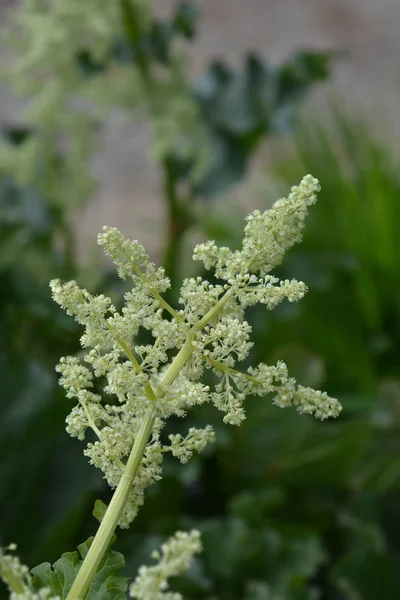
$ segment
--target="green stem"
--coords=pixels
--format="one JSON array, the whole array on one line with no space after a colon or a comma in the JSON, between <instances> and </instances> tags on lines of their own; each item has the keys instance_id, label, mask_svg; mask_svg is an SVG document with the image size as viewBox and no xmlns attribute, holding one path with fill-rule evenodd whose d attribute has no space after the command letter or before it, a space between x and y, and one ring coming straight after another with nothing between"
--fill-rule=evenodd
<instances>
[{"instance_id":1,"label":"green stem","mask_svg":"<svg viewBox=\"0 0 400 600\"><path fill-rule=\"evenodd\" d=\"M230 288L218 301L202 318L197 324L194 328L196 331L200 331L202 329L217 315L227 302L234 294L233 288Z\"/></svg>"},{"instance_id":2,"label":"green stem","mask_svg":"<svg viewBox=\"0 0 400 600\"><path fill-rule=\"evenodd\" d=\"M130 455L122 476L94 539L68 595L66 600L83 600L91 584L103 557L109 545L125 505L149 438L155 419L154 407L151 407L146 414L137 435ZM191 338L190 336L175 358L163 379L157 392L156 398L161 398L168 387L175 380L191 353Z\"/></svg>"},{"instance_id":3,"label":"green stem","mask_svg":"<svg viewBox=\"0 0 400 600\"><path fill-rule=\"evenodd\" d=\"M150 63L149 58L143 46L143 39L146 33L145 28L145 24L140 21L140 10L138 11L137 3L133 3L129 0L121 0L122 15L122 22L126 37L129 41L135 56L135 60L141 74L143 82L147 88L151 86L151 80Z\"/></svg>"},{"instance_id":4,"label":"green stem","mask_svg":"<svg viewBox=\"0 0 400 600\"><path fill-rule=\"evenodd\" d=\"M88 590L99 567L105 553L110 543L115 530L132 488L132 484L139 467L149 438L152 430L155 418L154 408L152 406L146 413L135 439L129 458L122 476L93 541L75 580L67 597L67 600L83 600Z\"/></svg>"},{"instance_id":5,"label":"green stem","mask_svg":"<svg viewBox=\"0 0 400 600\"><path fill-rule=\"evenodd\" d=\"M139 363L129 347L126 343L118 338L116 338L119 344L124 351L126 355L130 361L133 365L137 373L141 373L142 371L141 367Z\"/></svg>"},{"instance_id":6,"label":"green stem","mask_svg":"<svg viewBox=\"0 0 400 600\"><path fill-rule=\"evenodd\" d=\"M192 335L189 334L184 345L174 359L170 367L163 378L156 392L156 398L160 398L174 381L189 358L192 351ZM205 327L218 313L232 296L233 292L231 287L219 300L204 316L194 328L195 331L198 331Z\"/></svg>"},{"instance_id":7,"label":"green stem","mask_svg":"<svg viewBox=\"0 0 400 600\"><path fill-rule=\"evenodd\" d=\"M156 395L157 399L162 397L173 382L179 374L179 373L189 358L192 351L191 345L192 343L192 337L189 335L185 343L179 352L174 359L170 367L163 378L158 389L157 390Z\"/></svg>"},{"instance_id":8,"label":"green stem","mask_svg":"<svg viewBox=\"0 0 400 600\"><path fill-rule=\"evenodd\" d=\"M166 241L162 264L164 265L167 275L175 282L178 269L183 239L185 234L189 227L191 221L188 202L184 202L179 199L177 192L177 175L175 166L172 157L167 156L163 159L162 164L164 175L163 194L166 201L167 209L167 218ZM171 296L171 290L168 295Z\"/></svg>"},{"instance_id":9,"label":"green stem","mask_svg":"<svg viewBox=\"0 0 400 600\"><path fill-rule=\"evenodd\" d=\"M123 349L125 353L131 362L134 366L137 372L143 372L142 368L134 356L128 345L125 342L118 340L119 343ZM150 383L144 384L144 388L147 398L153 401L155 400L155 396L154 392Z\"/></svg>"},{"instance_id":10,"label":"green stem","mask_svg":"<svg viewBox=\"0 0 400 600\"><path fill-rule=\"evenodd\" d=\"M167 312L168 312L178 321L182 321L182 319L181 315L176 312L170 305L159 293L155 288L149 288L150 292L153 296Z\"/></svg>"},{"instance_id":11,"label":"green stem","mask_svg":"<svg viewBox=\"0 0 400 600\"><path fill-rule=\"evenodd\" d=\"M157 289L152 287L148 286L148 279L145 274L141 271L139 266L131 260L131 258L127 252L124 252L125 256L132 266L136 274L140 278L143 283L147 284L148 290L154 298L158 301L160 305L176 319L179 321L183 320L181 315L176 312L173 308L160 294Z\"/></svg>"},{"instance_id":12,"label":"green stem","mask_svg":"<svg viewBox=\"0 0 400 600\"><path fill-rule=\"evenodd\" d=\"M172 315L177 321L182 321L182 318L164 298L160 294L156 288L149 287L148 289L152 296L159 302L160 306ZM146 283L147 282L147 278L140 270L136 265L132 263L133 267L134 267L135 271L141 280Z\"/></svg>"},{"instance_id":13,"label":"green stem","mask_svg":"<svg viewBox=\"0 0 400 600\"><path fill-rule=\"evenodd\" d=\"M239 375L246 378L254 383L259 383L259 380L255 377L252 376L247 373L234 369L225 365L219 361L213 359L208 356L204 355L204 360L217 369L229 375Z\"/></svg>"},{"instance_id":14,"label":"green stem","mask_svg":"<svg viewBox=\"0 0 400 600\"><path fill-rule=\"evenodd\" d=\"M7 583L11 591L17 594L22 594L26 593L27 586L23 584L20 578L17 577L12 571L5 568L4 566L0 565L0 577L3 581Z\"/></svg>"}]
</instances>

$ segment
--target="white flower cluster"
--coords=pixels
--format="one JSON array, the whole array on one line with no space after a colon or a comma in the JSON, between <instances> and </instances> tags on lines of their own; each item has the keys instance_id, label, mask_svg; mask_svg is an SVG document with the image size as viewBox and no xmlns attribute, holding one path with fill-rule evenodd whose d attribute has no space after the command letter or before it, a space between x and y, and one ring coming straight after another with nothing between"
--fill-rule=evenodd
<instances>
[{"instance_id":1,"label":"white flower cluster","mask_svg":"<svg viewBox=\"0 0 400 600\"><path fill-rule=\"evenodd\" d=\"M34 590L28 567L22 564L17 556L7 553L0 549L0 577L8 587L10 592L10 600L61 600L60 596L54 596L49 589L45 588L38 590ZM5 549L10 552L15 551L16 547L14 544Z\"/></svg>"},{"instance_id":2,"label":"white flower cluster","mask_svg":"<svg viewBox=\"0 0 400 600\"><path fill-rule=\"evenodd\" d=\"M190 428L188 435L184 438L179 434L170 434L169 438L171 442L171 447L163 447L167 450L171 450L172 454L183 464L187 463L192 456L194 451L202 452L208 443L213 443L215 440L215 434L211 426L207 425L204 429Z\"/></svg>"},{"instance_id":3,"label":"white flower cluster","mask_svg":"<svg viewBox=\"0 0 400 600\"><path fill-rule=\"evenodd\" d=\"M162 267L155 269L154 264L149 262L149 257L143 246L139 242L127 240L117 228L104 226L103 233L100 233L98 237L98 245L103 246L107 255L111 257L114 262L118 267L118 273L123 280L129 277L143 280L148 287L157 289L161 292L166 291L170 286L169 279L165 277L165 273ZM145 268L145 274L142 273L141 268Z\"/></svg>"},{"instance_id":4,"label":"white flower cluster","mask_svg":"<svg viewBox=\"0 0 400 600\"><path fill-rule=\"evenodd\" d=\"M242 250L233 252L227 247L218 248L213 241L198 245L195 250L193 259L203 261L207 269L214 268L216 276L231 283L240 281L250 273L258 273L263 277L275 267L282 262L285 252L297 242L301 240L302 233L309 206L315 203L317 198L316 194L320 189L318 180L307 174L299 185L292 188L289 197L277 201L270 210L261 213L257 209L247 217Z\"/></svg>"},{"instance_id":5,"label":"white flower cluster","mask_svg":"<svg viewBox=\"0 0 400 600\"><path fill-rule=\"evenodd\" d=\"M169 447L161 444L160 433L166 419L172 415L183 417L190 407L210 401L225 414L224 422L239 426L245 417L243 402L247 395L274 395L274 403L280 407L295 406L300 413L312 414L321 419L337 416L341 409L340 404L325 393L298 385L289 375L285 363L279 362L274 367L261 364L245 372L236 370L236 364L247 358L252 346L250 339L251 328L244 318L245 307L260 302L270 309L286 298L291 302L300 300L306 292L306 284L296 281L280 281L266 272L281 261L284 251L300 239L308 205L314 202L320 184L308 175L291 193L288 199L281 200L265 213L254 212L247 220L242 250L232 253L228 248L219 248L212 242L195 247L194 258L203 260L206 267L214 267L218 276L226 282L222 285L215 285L201 279L185 279L180 294L181 310L173 309L161 295L171 285L163 269L154 267L141 244L127 240L116 228L105 228L98 241L114 261L122 278L131 280L134 289L125 296L125 305L120 314L105 295L93 296L73 282L62 285L58 280L51 283L54 299L86 328L80 342L88 351L85 358L91 369L71 357L63 358L57 368L68 397L77 399L78 403L67 418L67 431L82 441L90 428L98 439L88 443L84 452L92 464L101 469L112 489L118 485L129 456L147 418L151 421L142 461L135 472L130 498L120 522L120 526L128 526L143 501L144 488L160 479L163 453L169 451L183 463L215 439L210 426L203 430L191 429L186 437L171 434ZM96 377L105 377L104 391L117 399L106 405L94 390L93 372ZM212 370L219 380L213 390L199 381L205 369ZM154 339L154 344L136 345L135 338L141 328L150 331Z\"/></svg>"},{"instance_id":6,"label":"white flower cluster","mask_svg":"<svg viewBox=\"0 0 400 600\"><path fill-rule=\"evenodd\" d=\"M149 567L144 566L140 567L138 575L130 588L130 596L139 600L182 600L181 594L168 591L168 579L178 575L188 570L193 562L194 555L201 552L202 548L200 538L200 534L196 529L188 533L179 531L165 543L161 547L161 552L155 551L151 556L159 561L156 565Z\"/></svg>"},{"instance_id":7,"label":"white flower cluster","mask_svg":"<svg viewBox=\"0 0 400 600\"><path fill-rule=\"evenodd\" d=\"M248 395L264 396L270 393L274 394L273 403L282 408L295 406L298 412L304 414L312 414L321 420L338 415L341 410L340 404L336 399L329 397L326 393L296 384L296 380L288 375L286 364L280 361L274 366L268 366L262 363L255 368L250 367L246 373L237 371L211 360L209 364L217 375L223 375L213 395L213 401L217 408L225 412L224 422L239 425L245 417L243 406L243 400Z\"/></svg>"},{"instance_id":8,"label":"white flower cluster","mask_svg":"<svg viewBox=\"0 0 400 600\"><path fill-rule=\"evenodd\" d=\"M36 591L28 590L22 593L12 592L10 596L10 600L61 600L61 597L52 595L52 591L47 588L42 588Z\"/></svg>"}]
</instances>

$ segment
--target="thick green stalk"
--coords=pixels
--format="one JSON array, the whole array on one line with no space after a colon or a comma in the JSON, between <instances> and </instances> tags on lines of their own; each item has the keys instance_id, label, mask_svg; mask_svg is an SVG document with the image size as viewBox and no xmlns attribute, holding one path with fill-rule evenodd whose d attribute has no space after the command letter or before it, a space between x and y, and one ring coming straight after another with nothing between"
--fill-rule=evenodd
<instances>
[{"instance_id":1,"label":"thick green stalk","mask_svg":"<svg viewBox=\"0 0 400 600\"><path fill-rule=\"evenodd\" d=\"M90 586L113 536L122 512L124 508L131 490L133 481L141 462L143 454L153 427L155 416L154 409L152 406L146 414L135 439L132 450L122 476L89 550L67 597L67 600L83 600Z\"/></svg>"}]
</instances>

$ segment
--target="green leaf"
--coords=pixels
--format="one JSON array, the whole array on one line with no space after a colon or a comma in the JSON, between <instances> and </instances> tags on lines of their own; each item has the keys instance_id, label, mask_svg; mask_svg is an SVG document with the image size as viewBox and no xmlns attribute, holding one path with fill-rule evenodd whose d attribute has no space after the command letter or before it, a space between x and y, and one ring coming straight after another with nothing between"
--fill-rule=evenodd
<instances>
[{"instance_id":1,"label":"green leaf","mask_svg":"<svg viewBox=\"0 0 400 600\"><path fill-rule=\"evenodd\" d=\"M200 104L202 112L206 120L211 126L230 134L237 135L245 135L257 129L266 123L265 115L267 106L264 97L269 78L269 71L257 57L251 55L246 58L245 66L243 70L236 72L232 71L222 63L218 61L213 62L206 75L195 88L195 94Z\"/></svg>"},{"instance_id":2,"label":"green leaf","mask_svg":"<svg viewBox=\"0 0 400 600\"><path fill-rule=\"evenodd\" d=\"M38 590L43 587L48 587L55 595L59 595L62 599L66 597L69 591L79 569L79 556L77 552L70 552L65 554L54 563L52 568L51 563L45 562L31 570L34 576L33 585Z\"/></svg>"},{"instance_id":3,"label":"green leaf","mask_svg":"<svg viewBox=\"0 0 400 600\"><path fill-rule=\"evenodd\" d=\"M397 600L399 597L400 587L399 583L396 579L396 572L388 555L384 553L378 553L358 548L356 552L351 552L343 559L339 563L333 570L333 578L336 583L338 588L346 592L352 591L355 597L365 600L374 600L378 598L385 598L385 600Z\"/></svg>"},{"instance_id":4,"label":"green leaf","mask_svg":"<svg viewBox=\"0 0 400 600\"><path fill-rule=\"evenodd\" d=\"M306 51L302 51L294 54L278 71L278 103L286 103L297 99L302 94L315 82L327 79L329 72L329 66L333 57L333 53L321 53Z\"/></svg>"},{"instance_id":5,"label":"green leaf","mask_svg":"<svg viewBox=\"0 0 400 600\"><path fill-rule=\"evenodd\" d=\"M181 1L177 7L172 22L172 28L175 33L178 33L188 39L194 37L195 33L195 28L199 15L199 11L198 7L190 3L191 2Z\"/></svg>"},{"instance_id":6,"label":"green leaf","mask_svg":"<svg viewBox=\"0 0 400 600\"><path fill-rule=\"evenodd\" d=\"M222 192L228 187L235 183L243 177L247 166L248 156L248 151L244 148L240 138L228 135L216 134L212 136L212 145L209 170L196 188L196 193L205 197L212 196Z\"/></svg>"},{"instance_id":7,"label":"green leaf","mask_svg":"<svg viewBox=\"0 0 400 600\"><path fill-rule=\"evenodd\" d=\"M101 501L101 500L97 499L95 503L94 509L92 514L101 524L101 520L102 521L107 509L108 508L106 504Z\"/></svg>"},{"instance_id":8,"label":"green leaf","mask_svg":"<svg viewBox=\"0 0 400 600\"><path fill-rule=\"evenodd\" d=\"M47 561L32 569L34 587L38 590L43 587L47 587L56 595L60 596L61 600L66 598L94 538L90 538L78 547L78 551L66 553L51 566ZM110 549L106 553L86 597L86 600L126 600L127 579L118 573L125 565L125 560L122 554Z\"/></svg>"},{"instance_id":9,"label":"green leaf","mask_svg":"<svg viewBox=\"0 0 400 600\"><path fill-rule=\"evenodd\" d=\"M170 26L160 21L154 21L150 32L148 38L143 40L143 43L146 44L146 48L152 56L162 64L167 65L170 58L170 44L172 37L172 31Z\"/></svg>"}]
</instances>

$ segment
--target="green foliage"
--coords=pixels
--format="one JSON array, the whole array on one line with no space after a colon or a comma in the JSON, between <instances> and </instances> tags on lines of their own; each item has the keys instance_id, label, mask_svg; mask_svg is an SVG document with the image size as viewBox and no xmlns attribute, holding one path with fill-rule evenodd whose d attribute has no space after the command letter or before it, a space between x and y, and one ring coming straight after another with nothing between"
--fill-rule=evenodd
<instances>
[{"instance_id":1,"label":"green foliage","mask_svg":"<svg viewBox=\"0 0 400 600\"><path fill-rule=\"evenodd\" d=\"M223 192L230 186L243 178L250 162L260 142L267 134L290 132L294 125L294 107L298 100L309 91L312 85L328 77L332 54L305 51L296 53L279 67L271 68L258 56L251 54L246 57L243 70L235 72L227 65L220 61L212 63L207 73L195 87L195 96L200 106L202 116L211 135L211 158L207 173L197 185L195 191L202 196L210 196Z\"/></svg>"},{"instance_id":2,"label":"green foliage","mask_svg":"<svg viewBox=\"0 0 400 600\"><path fill-rule=\"evenodd\" d=\"M399 558L399 530L393 528L399 517L398 510L400 495L399 430L400 366L399 359L400 319L398 295L392 292L399 287L400 251L398 234L400 182L397 166L392 154L372 136L367 124L334 112L331 124L308 122L294 138L294 150L285 154L275 174L282 187L305 170L316 169L321 178L321 200L312 216L299 251L291 254L280 272L283 278L299 272L311 289L299 307L282 307L267 315L255 310L251 319L256 338L257 357L267 361L282 355L293 371L308 385L324 385L334 390L344 406L344 419L317 428L310 422L294 422L264 405L254 403L240 432L233 432L225 444L216 448L218 470L214 477L220 484L220 502L224 506L239 488L257 490L276 485L280 502L264 509L264 521L308 525L318 537L326 557L326 564L318 573L316 582L324 598L399 598L400 583L396 568ZM220 223L212 222L212 236L221 243L232 242L236 229L232 221L228 230L223 216Z\"/></svg>"},{"instance_id":3,"label":"green foliage","mask_svg":"<svg viewBox=\"0 0 400 600\"><path fill-rule=\"evenodd\" d=\"M49 588L54 595L59 596L61 600L65 600L73 582L89 549L94 538L90 538L84 543L78 546L78 551L66 553L51 566L49 562L43 563L32 569L34 589L39 590L44 587ZM118 573L126 565L123 555L111 549L108 549L91 586L86 596L86 600L125 600L129 580Z\"/></svg>"},{"instance_id":4,"label":"green foliage","mask_svg":"<svg viewBox=\"0 0 400 600\"><path fill-rule=\"evenodd\" d=\"M337 111L333 113L333 126L328 128L316 123L308 123L295 139L295 156L278 169L283 180L290 180L297 172L312 165L320 172L323 201L317 208L305 235L301 253L294 257L288 268L299 269L305 278L309 274L317 294L309 295L303 309L307 315L313 313L314 321L306 317L308 343L319 355L328 356L330 373L336 372L341 364L341 379L348 390L361 389L372 390L377 379L399 376L400 304L399 296L392 291L400 286L400 241L398 236L400 179L396 162L390 151L376 141L363 122L347 119ZM317 329L324 323L326 336L320 336ZM329 306L331 318L325 319L325 306ZM304 328L299 333L304 340ZM343 323L340 328L335 327L338 322Z\"/></svg>"},{"instance_id":5,"label":"green foliage","mask_svg":"<svg viewBox=\"0 0 400 600\"><path fill-rule=\"evenodd\" d=\"M65 277L78 276L78 270L69 241L72 235L67 218L68 207L56 207L48 198L33 187L23 186L2 169L0 173L0 285L2 292L0 298L0 375L2 383L0 400L2 415L0 425L0 503L2 507L2 520L0 530L0 542L18 538L21 553L32 562L60 551L62 544L70 542L90 499L90 489L99 484L91 477L76 450L64 437L64 421L68 404L60 394L54 372L54 356L63 348L65 352L76 352L79 348L76 339L76 326L56 310L48 289L48 281L53 272ZM10 128L3 131L3 145L18 146L35 134L24 129Z\"/></svg>"},{"instance_id":6,"label":"green foliage","mask_svg":"<svg viewBox=\"0 0 400 600\"><path fill-rule=\"evenodd\" d=\"M212 520L206 523L202 532L205 554L204 565L205 573L214 580L214 591L221 600L232 598L264 599L284 598L288 600L311 600L316 597L316 589L307 588L307 584L324 562L324 556L317 538L308 532L292 530L280 531L254 519L252 523L236 515L224 519Z\"/></svg>"}]
</instances>

